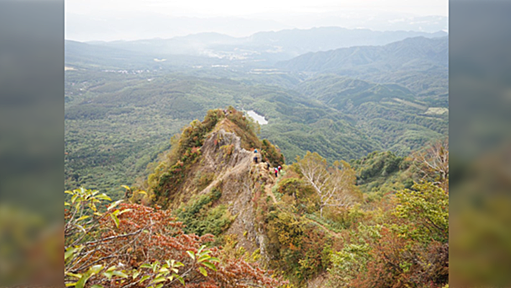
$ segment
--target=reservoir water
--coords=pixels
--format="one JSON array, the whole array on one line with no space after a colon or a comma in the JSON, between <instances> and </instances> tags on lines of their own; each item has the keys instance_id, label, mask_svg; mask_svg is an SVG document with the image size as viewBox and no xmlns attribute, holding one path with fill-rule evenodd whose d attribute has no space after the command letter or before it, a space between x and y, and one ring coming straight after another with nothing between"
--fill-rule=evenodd
<instances>
[{"instance_id":1,"label":"reservoir water","mask_svg":"<svg viewBox=\"0 0 511 288\"><path fill-rule=\"evenodd\" d=\"M247 113L250 117L252 117L255 121L261 125L269 124L268 123L268 122L264 117L264 116L258 114L254 111L252 110L248 110Z\"/></svg>"}]
</instances>

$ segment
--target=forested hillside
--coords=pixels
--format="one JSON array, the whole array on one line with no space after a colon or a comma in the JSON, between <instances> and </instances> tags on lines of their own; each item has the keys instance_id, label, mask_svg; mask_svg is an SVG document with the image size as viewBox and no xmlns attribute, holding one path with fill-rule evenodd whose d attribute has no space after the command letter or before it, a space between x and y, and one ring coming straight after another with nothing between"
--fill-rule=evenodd
<instances>
[{"instance_id":1,"label":"forested hillside","mask_svg":"<svg viewBox=\"0 0 511 288\"><path fill-rule=\"evenodd\" d=\"M407 39L382 46L362 46L338 49L330 51L312 53L308 53L284 62L277 63L277 67L292 71L300 71L318 74L331 73L381 83L395 83L407 88L419 97L436 102L447 108L448 80L448 37L443 37L430 39L421 37Z\"/></svg>"},{"instance_id":2,"label":"forested hillside","mask_svg":"<svg viewBox=\"0 0 511 288\"><path fill-rule=\"evenodd\" d=\"M375 150L391 150L401 155L421 147L431 139L439 138L447 134L447 115L441 110L430 110L437 105L416 99L408 89L394 85L379 85L363 81L329 76L314 78L304 81L292 89L260 84L262 78L245 78L237 80L188 76L180 74L164 74L146 71L138 73L119 73L91 70L67 70L66 75L66 185L68 189L83 185L91 188L120 193L119 184L133 184L136 177L144 175L147 164L170 145L170 138L191 120L203 118L207 110L220 106L232 105L238 108L255 111L268 119L268 124L260 127L261 136L269 139L281 148L289 163L307 151L316 151L330 160L359 158ZM283 79L288 86L293 82Z\"/></svg>"}]
</instances>

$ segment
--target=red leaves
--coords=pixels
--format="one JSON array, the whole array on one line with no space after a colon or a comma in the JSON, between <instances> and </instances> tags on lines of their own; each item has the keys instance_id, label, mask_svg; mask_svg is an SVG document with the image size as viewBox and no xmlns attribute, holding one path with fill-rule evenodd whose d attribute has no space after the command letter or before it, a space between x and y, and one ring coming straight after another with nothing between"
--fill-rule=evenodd
<instances>
[{"instance_id":1,"label":"red leaves","mask_svg":"<svg viewBox=\"0 0 511 288\"><path fill-rule=\"evenodd\" d=\"M207 235L201 236L184 234L182 230L183 226L182 222L176 222L176 218L172 217L170 210L162 210L158 207L153 208L135 204L119 204L118 210L127 212L118 213L119 227L107 214L112 214L117 209L107 212L106 217L100 218L96 244L87 245L89 252L87 257L83 258L83 266L100 264L109 267L113 265L119 265L125 270L139 269L145 263L154 263L158 260L161 264L166 260L175 260L185 265L178 268L178 274L183 276L186 287L247 287L254 284L265 287L278 287L282 282L268 276L266 272L254 265L239 259L226 259L221 263L215 263L217 271L212 270L214 267L199 263L199 259L191 258L187 251L198 253L201 246L214 240L214 235ZM145 287L148 280L142 281L143 273L136 277L124 279L122 283L118 281L111 281L98 275L88 281L88 285L99 284L109 287L120 287L132 283L134 287ZM210 257L218 257L221 251L217 246L207 249ZM174 281L165 287L182 287L181 283ZM204 268L208 276L203 275ZM74 271L79 274L84 271Z\"/></svg>"}]
</instances>

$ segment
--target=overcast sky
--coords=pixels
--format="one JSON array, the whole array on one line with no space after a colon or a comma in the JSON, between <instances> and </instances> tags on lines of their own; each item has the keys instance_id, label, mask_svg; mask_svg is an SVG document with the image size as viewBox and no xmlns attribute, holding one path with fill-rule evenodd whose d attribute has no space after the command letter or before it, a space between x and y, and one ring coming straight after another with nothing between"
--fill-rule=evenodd
<instances>
[{"instance_id":1,"label":"overcast sky","mask_svg":"<svg viewBox=\"0 0 511 288\"><path fill-rule=\"evenodd\" d=\"M66 0L66 11L74 13L89 13L100 10L131 12L155 12L178 16L249 16L256 13L265 13L270 12L283 14L328 12L334 10L341 11L345 9L352 10L374 10L409 13L422 16L431 15L448 16L448 1L444 0L350 0L346 1L332 0L263 0L251 1L229 0L181 0L177 1L161 0Z\"/></svg>"},{"instance_id":2,"label":"overcast sky","mask_svg":"<svg viewBox=\"0 0 511 288\"><path fill-rule=\"evenodd\" d=\"M390 30L403 29L414 30L447 29L446 17L448 16L448 0L350 0L346 1L332 0L260 0L254 1L232 0L72 0L66 0L66 38L84 41L91 40L137 39L144 38L182 36L190 33L207 32L216 32L238 36L245 36L258 31L278 30L288 28L307 28L323 26L343 26L349 28L362 28ZM424 22L423 16L444 16L442 25L446 27L439 29L431 23ZM178 19L201 19L193 25L185 21L180 25ZM165 27L158 32L155 28L156 23ZM226 21L234 18L245 22ZM413 26L402 26L409 23ZM136 27L130 20L137 23ZM216 19L213 24L210 19Z\"/></svg>"}]
</instances>

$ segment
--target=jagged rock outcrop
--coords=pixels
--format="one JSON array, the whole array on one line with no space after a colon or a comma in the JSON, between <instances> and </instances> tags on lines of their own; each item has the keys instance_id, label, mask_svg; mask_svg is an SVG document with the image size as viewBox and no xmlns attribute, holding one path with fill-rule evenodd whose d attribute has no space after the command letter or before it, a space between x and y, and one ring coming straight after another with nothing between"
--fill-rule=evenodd
<instances>
[{"instance_id":1,"label":"jagged rock outcrop","mask_svg":"<svg viewBox=\"0 0 511 288\"><path fill-rule=\"evenodd\" d=\"M220 128L219 130L211 133L201 149L203 160L203 167L216 173L216 178L210 185L200 192L202 194L209 193L211 188L217 186L221 189L222 195L219 202L228 204L228 209L236 218L225 233L237 235L238 245L241 246L251 253L259 248L264 257L264 241L265 237L264 232L256 227L255 220L255 209L252 201L254 193L256 189L264 189L264 186L273 181L269 181L271 177L268 170L265 169L265 163L261 163L255 164L253 160L255 153L241 148L241 139L235 134Z\"/></svg>"},{"instance_id":2,"label":"jagged rock outcrop","mask_svg":"<svg viewBox=\"0 0 511 288\"><path fill-rule=\"evenodd\" d=\"M266 236L263 230L255 222L256 217L255 213L254 196L257 191L264 193L265 189L273 184L273 177L265 162L254 163L254 156L262 157L259 147L248 148L246 143L242 143L242 137L234 132L229 132L225 130L235 131L239 133L247 132L236 128L234 123L227 119L223 119L216 124L212 131L205 135L204 143L200 148L200 156L190 165L182 167L182 182L173 186L174 187L167 196L157 196L160 203L164 202L165 197L169 197L168 208L173 209L184 207L191 201L202 195L210 195L215 188L222 192L220 198L214 202L212 206L225 205L234 219L223 235L236 235L237 243L237 248L242 247L251 254L259 248L263 261L267 258L265 246ZM197 182L203 175L207 175L208 183L203 189ZM253 148L259 149L258 153L254 153Z\"/></svg>"},{"instance_id":3,"label":"jagged rock outcrop","mask_svg":"<svg viewBox=\"0 0 511 288\"><path fill-rule=\"evenodd\" d=\"M257 139L255 124L245 117L242 112L230 108L226 110L210 110L202 122L196 120L184 129L179 139L156 167L153 174L149 175L146 189L153 204L159 205L166 209L173 209L174 213L189 229L186 233L212 233L218 236L227 235L235 235L237 249L243 247L246 252L252 253L259 249L259 262L268 263L267 247L268 239L263 223L258 223L257 211L269 201L276 201L270 189L274 184L274 175L262 159L276 165L283 165L284 158L278 149L268 141ZM259 163L254 163L254 156L258 157Z\"/></svg>"}]
</instances>

